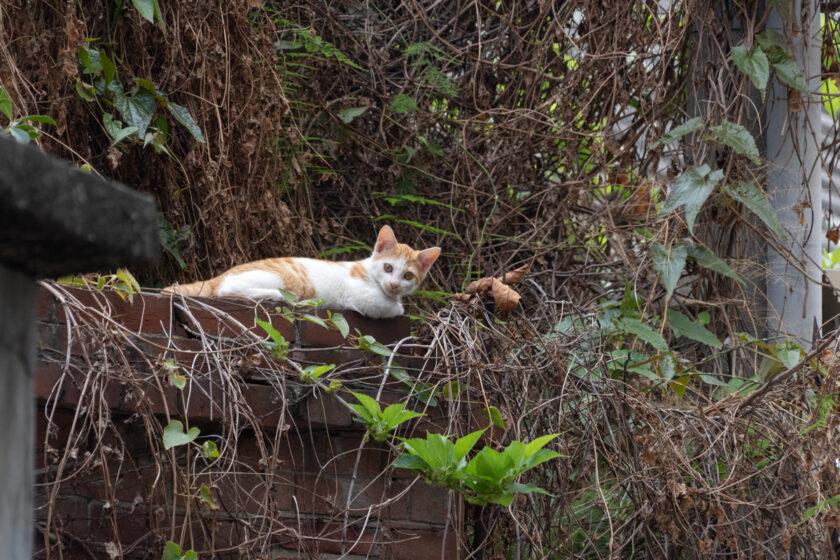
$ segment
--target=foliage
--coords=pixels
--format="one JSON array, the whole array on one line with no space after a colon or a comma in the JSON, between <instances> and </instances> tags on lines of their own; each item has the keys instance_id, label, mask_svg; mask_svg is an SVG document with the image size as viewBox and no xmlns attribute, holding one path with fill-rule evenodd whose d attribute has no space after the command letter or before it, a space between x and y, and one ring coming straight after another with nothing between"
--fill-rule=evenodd
<instances>
[{"instance_id":1,"label":"foliage","mask_svg":"<svg viewBox=\"0 0 840 560\"><path fill-rule=\"evenodd\" d=\"M12 103L10 98L6 91L0 85L0 112L9 120L9 124L3 129L14 137L20 143L27 143L40 137L41 133L37 127L38 123L45 124L56 125L55 121L50 117L43 115L30 115L18 118L13 118Z\"/></svg>"},{"instance_id":2,"label":"foliage","mask_svg":"<svg viewBox=\"0 0 840 560\"><path fill-rule=\"evenodd\" d=\"M392 435L393 430L406 421L425 415L424 414L404 409L407 403L397 403L390 405L383 410L375 399L361 393L350 392L360 404L353 404L349 405L358 415L364 423L367 431L375 441L383 441Z\"/></svg>"}]
</instances>

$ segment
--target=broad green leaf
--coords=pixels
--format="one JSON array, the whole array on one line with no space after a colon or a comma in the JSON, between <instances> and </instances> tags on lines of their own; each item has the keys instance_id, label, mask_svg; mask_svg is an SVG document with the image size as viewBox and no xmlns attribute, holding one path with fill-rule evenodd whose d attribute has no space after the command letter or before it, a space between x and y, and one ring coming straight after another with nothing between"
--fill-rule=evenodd
<instances>
[{"instance_id":1,"label":"broad green leaf","mask_svg":"<svg viewBox=\"0 0 840 560\"><path fill-rule=\"evenodd\" d=\"M328 328L326 322L321 318L317 316L310 314L305 314L300 318L303 320L314 323L324 328Z\"/></svg>"},{"instance_id":2,"label":"broad green leaf","mask_svg":"<svg viewBox=\"0 0 840 560\"><path fill-rule=\"evenodd\" d=\"M699 245L691 245L689 249L689 256L694 258L699 266L712 270L739 282L744 285L744 281L733 271L729 265L706 248Z\"/></svg>"},{"instance_id":3,"label":"broad green leaf","mask_svg":"<svg viewBox=\"0 0 840 560\"><path fill-rule=\"evenodd\" d=\"M761 92L762 99L764 99L767 82L769 78L769 60L759 45L755 45L751 50L742 44L733 48L731 55L733 61L740 71L749 77L754 86Z\"/></svg>"},{"instance_id":4,"label":"broad green leaf","mask_svg":"<svg viewBox=\"0 0 840 560\"><path fill-rule=\"evenodd\" d=\"M802 357L802 348L794 342L780 342L775 345L775 355L780 362L788 369L798 364Z\"/></svg>"},{"instance_id":5,"label":"broad green leaf","mask_svg":"<svg viewBox=\"0 0 840 560\"><path fill-rule=\"evenodd\" d=\"M347 321L341 313L333 312L330 317L330 320L334 326L338 329L342 337L346 338L349 333L349 325Z\"/></svg>"},{"instance_id":6,"label":"broad green leaf","mask_svg":"<svg viewBox=\"0 0 840 560\"><path fill-rule=\"evenodd\" d=\"M528 443L525 448L525 457L529 458L534 455L552 440L559 436L559 434L555 433L553 434L548 434L537 438Z\"/></svg>"},{"instance_id":7,"label":"broad green leaf","mask_svg":"<svg viewBox=\"0 0 840 560\"><path fill-rule=\"evenodd\" d=\"M103 68L99 56L99 51L96 49L81 48L78 55L80 60L89 74L98 75L103 74Z\"/></svg>"},{"instance_id":8,"label":"broad green leaf","mask_svg":"<svg viewBox=\"0 0 840 560\"><path fill-rule=\"evenodd\" d=\"M376 400L369 396L361 393L351 392L351 393L371 415L375 419L381 417L382 413L380 405Z\"/></svg>"},{"instance_id":9,"label":"broad green leaf","mask_svg":"<svg viewBox=\"0 0 840 560\"><path fill-rule=\"evenodd\" d=\"M375 422L376 420L367 410L364 406L360 404L348 403L348 405L365 421L363 422L367 424Z\"/></svg>"},{"instance_id":10,"label":"broad green leaf","mask_svg":"<svg viewBox=\"0 0 840 560\"><path fill-rule=\"evenodd\" d=\"M217 505L212 495L211 489L205 484L202 484L200 488L200 499L208 508L212 509L216 509Z\"/></svg>"},{"instance_id":11,"label":"broad green leaf","mask_svg":"<svg viewBox=\"0 0 840 560\"><path fill-rule=\"evenodd\" d=\"M129 136L138 132L137 128L133 126L123 128L121 121L114 119L113 115L109 113L104 113L103 118L103 124L107 132L113 139L111 146L114 146Z\"/></svg>"},{"instance_id":12,"label":"broad green leaf","mask_svg":"<svg viewBox=\"0 0 840 560\"><path fill-rule=\"evenodd\" d=\"M537 466L543 463L556 458L565 457L565 456L553 450L541 449L528 458L524 471Z\"/></svg>"},{"instance_id":13,"label":"broad green leaf","mask_svg":"<svg viewBox=\"0 0 840 560\"><path fill-rule=\"evenodd\" d=\"M324 364L326 365L311 366L307 366L306 371L313 379L317 379L324 374L336 368L336 364Z\"/></svg>"},{"instance_id":14,"label":"broad green leaf","mask_svg":"<svg viewBox=\"0 0 840 560\"><path fill-rule=\"evenodd\" d=\"M91 86L84 84L81 79L77 77L76 82L76 91L79 96L86 101L95 101L95 89Z\"/></svg>"},{"instance_id":15,"label":"broad green leaf","mask_svg":"<svg viewBox=\"0 0 840 560\"><path fill-rule=\"evenodd\" d=\"M178 374L176 370L171 370L167 372L170 383L178 389L183 390L186 385L186 376Z\"/></svg>"},{"instance_id":16,"label":"broad green leaf","mask_svg":"<svg viewBox=\"0 0 840 560\"><path fill-rule=\"evenodd\" d=\"M219 457L219 452L216 443L208 440L202 444L202 450L204 458L214 458Z\"/></svg>"},{"instance_id":17,"label":"broad green leaf","mask_svg":"<svg viewBox=\"0 0 840 560\"><path fill-rule=\"evenodd\" d=\"M390 357L393 353L390 349L386 347L377 341L370 335L360 335L358 344L361 349L386 357Z\"/></svg>"},{"instance_id":18,"label":"broad green leaf","mask_svg":"<svg viewBox=\"0 0 840 560\"><path fill-rule=\"evenodd\" d=\"M181 550L180 546L173 542L170 541L166 543L164 551L161 560L182 560Z\"/></svg>"},{"instance_id":19,"label":"broad green leaf","mask_svg":"<svg viewBox=\"0 0 840 560\"><path fill-rule=\"evenodd\" d=\"M662 208L662 214L666 214L677 209L681 206L685 207L686 222L689 230L693 234L694 221L703 204L723 177L723 170L712 170L705 164L700 167L687 170L677 178Z\"/></svg>"},{"instance_id":20,"label":"broad green leaf","mask_svg":"<svg viewBox=\"0 0 840 560\"><path fill-rule=\"evenodd\" d=\"M786 85L807 94L810 98L810 89L801 69L796 62L785 55L786 58L777 63L771 63L773 69L780 81Z\"/></svg>"},{"instance_id":21,"label":"broad green leaf","mask_svg":"<svg viewBox=\"0 0 840 560\"><path fill-rule=\"evenodd\" d=\"M416 470L425 470L430 468L430 466L421 456L410 454L403 454L392 463L392 467Z\"/></svg>"},{"instance_id":22,"label":"broad green leaf","mask_svg":"<svg viewBox=\"0 0 840 560\"><path fill-rule=\"evenodd\" d=\"M140 89L132 96L126 96L122 91L117 90L114 96L114 104L127 125L136 127L141 138L145 136L146 131L152 119L155 109L155 100L151 93L144 89Z\"/></svg>"},{"instance_id":23,"label":"broad green leaf","mask_svg":"<svg viewBox=\"0 0 840 560\"><path fill-rule=\"evenodd\" d=\"M283 289L278 289L278 290L285 301L286 300L292 306L296 305L298 300L297 296L293 293L287 290Z\"/></svg>"},{"instance_id":24,"label":"broad green leaf","mask_svg":"<svg viewBox=\"0 0 840 560\"><path fill-rule=\"evenodd\" d=\"M676 373L676 365L673 356L670 354L664 354L658 362L659 371L662 377L668 380L672 379Z\"/></svg>"},{"instance_id":25,"label":"broad green leaf","mask_svg":"<svg viewBox=\"0 0 840 560\"><path fill-rule=\"evenodd\" d=\"M683 375L677 378L676 378L669 382L669 386L675 391L680 399L682 399L687 388L687 386L690 380L690 375Z\"/></svg>"},{"instance_id":26,"label":"broad green leaf","mask_svg":"<svg viewBox=\"0 0 840 560\"><path fill-rule=\"evenodd\" d=\"M482 414L486 417L496 426L503 430L506 430L506 426L504 422L503 418L498 408L494 406L489 406L491 407L486 407L482 410Z\"/></svg>"},{"instance_id":27,"label":"broad green leaf","mask_svg":"<svg viewBox=\"0 0 840 560\"><path fill-rule=\"evenodd\" d=\"M163 213L158 212L158 233L159 241L162 247L175 258L181 268L185 270L187 266L181 254L178 243L182 238L172 225L166 218ZM132 132L136 132L136 128L132 127L120 130L120 134L126 131ZM103 119L107 121L110 114L106 113ZM116 144L120 140L115 140L112 146ZM105 123L106 130L109 124Z\"/></svg>"},{"instance_id":28,"label":"broad green leaf","mask_svg":"<svg viewBox=\"0 0 840 560\"><path fill-rule=\"evenodd\" d=\"M481 429L483 430L478 430L457 439L454 445L455 458L459 461L464 458L469 451L473 448L481 436L487 429Z\"/></svg>"},{"instance_id":29,"label":"broad green leaf","mask_svg":"<svg viewBox=\"0 0 840 560\"><path fill-rule=\"evenodd\" d=\"M48 116L44 115L28 115L30 116L23 117L22 121L23 120L53 125L53 126L57 126L55 120Z\"/></svg>"},{"instance_id":30,"label":"broad green leaf","mask_svg":"<svg viewBox=\"0 0 840 560\"><path fill-rule=\"evenodd\" d=\"M727 187L727 192L734 198L740 202L760 218L775 235L780 239L785 239L785 234L779 220L778 215L763 191L753 184L745 182L740 182L736 185Z\"/></svg>"},{"instance_id":31,"label":"broad green leaf","mask_svg":"<svg viewBox=\"0 0 840 560\"><path fill-rule=\"evenodd\" d=\"M698 322L693 322L685 315L678 311L673 309L669 309L667 315L667 323L677 337L685 336L694 340L715 348L721 348L722 344L718 338L710 331L705 328Z\"/></svg>"},{"instance_id":32,"label":"broad green leaf","mask_svg":"<svg viewBox=\"0 0 840 560\"><path fill-rule=\"evenodd\" d=\"M721 125L710 127L710 131L713 133L718 141L730 147L738 153L747 156L751 161L757 165L761 163L761 158L754 138L744 127L739 124L725 120Z\"/></svg>"},{"instance_id":33,"label":"broad green leaf","mask_svg":"<svg viewBox=\"0 0 840 560\"><path fill-rule=\"evenodd\" d=\"M116 75L116 69L114 64L107 56L104 52L101 52L99 58L102 67L102 71L106 87L112 81L113 81Z\"/></svg>"},{"instance_id":34,"label":"broad green leaf","mask_svg":"<svg viewBox=\"0 0 840 560\"><path fill-rule=\"evenodd\" d=\"M391 111L401 114L410 112L412 113L418 111L418 106L416 100L412 97L406 94L396 94L394 97L389 107Z\"/></svg>"},{"instance_id":35,"label":"broad green leaf","mask_svg":"<svg viewBox=\"0 0 840 560\"><path fill-rule=\"evenodd\" d=\"M0 110L10 121L12 118L12 107L11 100L6 91L0 86Z\"/></svg>"},{"instance_id":36,"label":"broad green leaf","mask_svg":"<svg viewBox=\"0 0 840 560\"><path fill-rule=\"evenodd\" d=\"M132 3L142 17L150 22L154 23L154 5L153 0L132 0Z\"/></svg>"},{"instance_id":37,"label":"broad green leaf","mask_svg":"<svg viewBox=\"0 0 840 560\"><path fill-rule=\"evenodd\" d=\"M184 553L183 560L198 560L198 557L197 552L191 549ZM156 3L157 0L155 0Z\"/></svg>"},{"instance_id":38,"label":"broad green leaf","mask_svg":"<svg viewBox=\"0 0 840 560\"><path fill-rule=\"evenodd\" d=\"M653 263L653 268L659 273L668 298L670 298L685 267L686 258L688 251L688 247L683 244L673 246L669 249L661 245L655 244L651 246L650 252Z\"/></svg>"},{"instance_id":39,"label":"broad green leaf","mask_svg":"<svg viewBox=\"0 0 840 560\"><path fill-rule=\"evenodd\" d=\"M183 424L177 420L172 420L165 428L163 434L163 441L165 450L174 447L184 445L194 441L201 431L195 426L185 433Z\"/></svg>"},{"instance_id":40,"label":"broad green leaf","mask_svg":"<svg viewBox=\"0 0 840 560\"><path fill-rule=\"evenodd\" d=\"M187 108L171 102L167 102L166 108L173 117L188 130L195 140L201 143L205 143L205 139L200 128L195 121Z\"/></svg>"},{"instance_id":41,"label":"broad green leaf","mask_svg":"<svg viewBox=\"0 0 840 560\"><path fill-rule=\"evenodd\" d=\"M672 129L651 145L652 149L664 144L669 144L675 142L684 136L703 127L703 121L701 117L694 117L677 126Z\"/></svg>"},{"instance_id":42,"label":"broad green leaf","mask_svg":"<svg viewBox=\"0 0 840 560\"><path fill-rule=\"evenodd\" d=\"M356 117L360 116L366 112L368 108L366 105L362 107L352 107L343 109L338 112L337 116L343 123L348 124L353 121Z\"/></svg>"},{"instance_id":43,"label":"broad green leaf","mask_svg":"<svg viewBox=\"0 0 840 560\"><path fill-rule=\"evenodd\" d=\"M425 415L421 413L404 409L405 403L397 403L387 407L382 413L382 417L388 426L389 431L408 420L423 416Z\"/></svg>"},{"instance_id":44,"label":"broad green leaf","mask_svg":"<svg viewBox=\"0 0 840 560\"><path fill-rule=\"evenodd\" d=\"M624 317L617 321L617 326L620 330L632 335L636 336L643 341L648 343L657 350L664 352L668 352L668 345L664 338L653 328L637 319Z\"/></svg>"}]
</instances>

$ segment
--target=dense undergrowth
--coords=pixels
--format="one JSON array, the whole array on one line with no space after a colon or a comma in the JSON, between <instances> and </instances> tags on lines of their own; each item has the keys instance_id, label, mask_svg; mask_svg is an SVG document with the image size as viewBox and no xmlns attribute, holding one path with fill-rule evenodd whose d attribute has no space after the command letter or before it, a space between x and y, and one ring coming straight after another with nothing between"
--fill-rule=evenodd
<instances>
[{"instance_id":1,"label":"dense undergrowth","mask_svg":"<svg viewBox=\"0 0 840 560\"><path fill-rule=\"evenodd\" d=\"M0 85L8 95L8 121L29 126L43 148L157 197L165 258L158 267L134 271L145 286L209 276L239 262L281 254L353 259L366 253L379 225L392 224L403 242L445 249L413 311L426 318L419 334L450 381L465 386L462 402L480 401L499 410L505 425L496 446L558 432L550 448L567 456L534 468L534 482L551 493L517 497L509 508L468 509L464 547L486 557L772 557L828 554L837 518L836 363L827 337L813 356L792 342L766 337L762 254L783 233L763 194L767 168L756 147L769 79L807 93L783 38L765 30L769 14L761 2L622 2L527 3L433 2L392 3L138 2L5 2L0 8ZM450 304L447 297L480 276L499 274L531 262L517 311L503 317L491 306ZM836 76L833 48L825 48L826 77ZM451 434L466 435L465 425L451 425ZM47 115L55 124L21 117Z\"/></svg>"}]
</instances>

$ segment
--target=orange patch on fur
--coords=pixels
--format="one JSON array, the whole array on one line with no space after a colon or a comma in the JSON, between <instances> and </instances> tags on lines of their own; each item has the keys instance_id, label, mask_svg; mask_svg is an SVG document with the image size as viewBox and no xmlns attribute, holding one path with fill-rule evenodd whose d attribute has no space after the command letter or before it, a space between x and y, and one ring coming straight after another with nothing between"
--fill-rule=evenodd
<instances>
[{"instance_id":1,"label":"orange patch on fur","mask_svg":"<svg viewBox=\"0 0 840 560\"><path fill-rule=\"evenodd\" d=\"M353 262L350 271L350 276L356 278L363 280L368 280L368 275L366 269L358 262Z\"/></svg>"}]
</instances>

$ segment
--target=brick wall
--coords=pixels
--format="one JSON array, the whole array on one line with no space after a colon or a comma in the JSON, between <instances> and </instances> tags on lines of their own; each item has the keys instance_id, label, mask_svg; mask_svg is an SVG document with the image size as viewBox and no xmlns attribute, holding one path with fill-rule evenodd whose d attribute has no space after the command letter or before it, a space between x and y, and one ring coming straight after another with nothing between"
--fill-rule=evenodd
<instances>
[{"instance_id":1,"label":"brick wall","mask_svg":"<svg viewBox=\"0 0 840 560\"><path fill-rule=\"evenodd\" d=\"M267 356L254 317L271 322L291 344L289 356L302 365L332 363L339 365L330 377L389 402L406 399L405 384L383 374L382 358L350 347L337 331L300 318L292 323L268 307L239 302L195 298L189 302L153 294L135 295L131 303L110 290L99 291L45 284L39 295L39 364L35 381L38 416L36 463L38 469L36 558L159 558L165 540L196 550L201 558L328 558L346 553L345 558L456 558L455 521L445 530L451 511L457 509L443 490L428 486L405 471L387 467L396 456L385 444L362 443L363 432L335 396L300 382L296 372ZM374 321L350 312L343 313L351 328L389 345L408 338L411 326L406 318ZM213 441L221 452L218 459L205 458L196 444L163 450L161 431L170 419L201 429L197 443ZM415 377L421 374L423 364L406 343L395 363ZM443 431L447 416L436 408L427 410L429 416L407 429ZM168 381L172 362L188 383L182 391ZM211 491L202 502L202 485Z\"/></svg>"}]
</instances>

